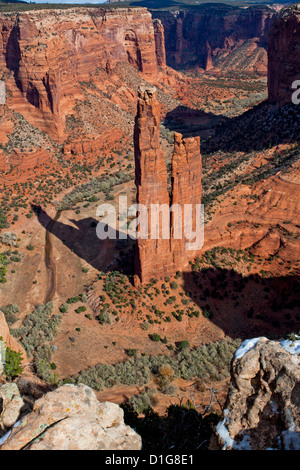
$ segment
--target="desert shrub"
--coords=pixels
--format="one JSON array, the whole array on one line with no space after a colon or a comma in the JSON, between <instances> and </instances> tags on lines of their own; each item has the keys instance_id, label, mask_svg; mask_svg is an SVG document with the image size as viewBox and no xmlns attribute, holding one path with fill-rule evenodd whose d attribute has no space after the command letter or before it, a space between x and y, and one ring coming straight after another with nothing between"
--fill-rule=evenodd
<instances>
[{"instance_id":1,"label":"desert shrub","mask_svg":"<svg viewBox=\"0 0 300 470\"><path fill-rule=\"evenodd\" d=\"M180 351L184 350L185 349L190 349L190 343L188 341L184 340L182 341L180 341L177 347L177 350Z\"/></svg>"},{"instance_id":2,"label":"desert shrub","mask_svg":"<svg viewBox=\"0 0 300 470\"><path fill-rule=\"evenodd\" d=\"M56 374L53 370L52 364L50 363L45 359L40 359L36 361L35 366L37 375L41 378L47 382L51 384L57 384L59 379L58 374Z\"/></svg>"},{"instance_id":3,"label":"desert shrub","mask_svg":"<svg viewBox=\"0 0 300 470\"><path fill-rule=\"evenodd\" d=\"M101 313L96 317L99 322L101 325L106 324L110 324L111 322L110 316L108 312L105 311Z\"/></svg>"},{"instance_id":4,"label":"desert shrub","mask_svg":"<svg viewBox=\"0 0 300 470\"><path fill-rule=\"evenodd\" d=\"M227 339L206 345L203 345L194 349L184 348L172 356L158 355L142 355L114 365L109 365L99 364L81 372L71 379L76 383L84 383L97 390L117 384L132 385L145 385L149 383L151 378L151 374L155 375L158 382L161 386L170 384L172 377L180 377L187 380L198 378L214 380L220 380L229 376L230 366L234 353L241 343L240 339L233 340Z\"/></svg>"},{"instance_id":5,"label":"desert shrub","mask_svg":"<svg viewBox=\"0 0 300 470\"><path fill-rule=\"evenodd\" d=\"M131 359L128 361L121 363L115 365L115 370L118 377L120 383L127 385L132 385L136 384L139 385L143 385L147 384L150 380L151 374L150 367L144 359L143 357L136 359Z\"/></svg>"},{"instance_id":6,"label":"desert shrub","mask_svg":"<svg viewBox=\"0 0 300 470\"><path fill-rule=\"evenodd\" d=\"M69 298L67 301L68 304L71 304L76 303L80 301L80 296L76 296Z\"/></svg>"},{"instance_id":7,"label":"desert shrub","mask_svg":"<svg viewBox=\"0 0 300 470\"><path fill-rule=\"evenodd\" d=\"M149 324L147 321L144 321L141 326L142 329L144 330L148 330L150 325Z\"/></svg>"},{"instance_id":8,"label":"desert shrub","mask_svg":"<svg viewBox=\"0 0 300 470\"><path fill-rule=\"evenodd\" d=\"M147 409L151 408L151 399L154 393L153 389L149 388L141 392L140 394L131 396L129 400L130 405L132 405L133 409L138 413L145 413Z\"/></svg>"},{"instance_id":9,"label":"desert shrub","mask_svg":"<svg viewBox=\"0 0 300 470\"><path fill-rule=\"evenodd\" d=\"M6 321L9 327L10 326L17 320L16 312L17 313L19 312L19 308L17 305L13 304L9 305L0 307L0 310L4 313Z\"/></svg>"},{"instance_id":10,"label":"desert shrub","mask_svg":"<svg viewBox=\"0 0 300 470\"><path fill-rule=\"evenodd\" d=\"M6 257L5 255L0 253L0 283L4 284L5 282L6 284L6 278L7 266L6 268L7 262Z\"/></svg>"},{"instance_id":11,"label":"desert shrub","mask_svg":"<svg viewBox=\"0 0 300 470\"><path fill-rule=\"evenodd\" d=\"M126 352L129 357L136 357L137 353L137 349L136 349L131 348L126 351Z\"/></svg>"},{"instance_id":12,"label":"desert shrub","mask_svg":"<svg viewBox=\"0 0 300 470\"><path fill-rule=\"evenodd\" d=\"M62 304L59 308L60 312L62 313L66 313L68 310L69 306L66 302L65 304Z\"/></svg>"},{"instance_id":13,"label":"desert shrub","mask_svg":"<svg viewBox=\"0 0 300 470\"><path fill-rule=\"evenodd\" d=\"M178 388L174 385L170 383L164 383L166 384L162 384L159 389L161 393L165 394L166 395L171 396L176 395L177 389Z\"/></svg>"},{"instance_id":14,"label":"desert shrub","mask_svg":"<svg viewBox=\"0 0 300 470\"><path fill-rule=\"evenodd\" d=\"M52 341L57 333L61 318L60 314L51 316L53 305L51 302L46 304L37 306L33 312L28 315L23 322L23 326L15 331L16 335L20 336L20 340L28 355L32 355L39 345Z\"/></svg>"},{"instance_id":15,"label":"desert shrub","mask_svg":"<svg viewBox=\"0 0 300 470\"><path fill-rule=\"evenodd\" d=\"M133 177L129 173L119 172L108 178L104 176L100 178L92 178L89 182L79 186L77 186L69 193L63 198L62 202L57 205L57 210L64 210L72 207L79 202L87 200L98 200L95 196L98 192L103 192L109 197L109 193L112 188L117 185L123 183L130 181Z\"/></svg>"},{"instance_id":16,"label":"desert shrub","mask_svg":"<svg viewBox=\"0 0 300 470\"><path fill-rule=\"evenodd\" d=\"M100 364L96 366L83 371L74 377L76 383L83 383L91 387L96 390L101 390L105 387L111 387L119 382L117 374L113 365Z\"/></svg>"},{"instance_id":17,"label":"desert shrub","mask_svg":"<svg viewBox=\"0 0 300 470\"><path fill-rule=\"evenodd\" d=\"M85 306L81 306L76 309L75 310L76 313L79 314L82 312L85 312L87 310Z\"/></svg>"},{"instance_id":18,"label":"desert shrub","mask_svg":"<svg viewBox=\"0 0 300 470\"><path fill-rule=\"evenodd\" d=\"M151 340L156 342L160 341L161 338L159 334L155 333L154 332L151 336Z\"/></svg>"}]
</instances>

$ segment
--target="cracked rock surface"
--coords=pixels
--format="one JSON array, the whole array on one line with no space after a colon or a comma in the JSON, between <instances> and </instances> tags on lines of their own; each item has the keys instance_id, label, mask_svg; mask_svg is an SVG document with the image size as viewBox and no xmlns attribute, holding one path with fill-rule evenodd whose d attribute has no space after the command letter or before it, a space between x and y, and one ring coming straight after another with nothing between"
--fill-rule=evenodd
<instances>
[{"instance_id":1,"label":"cracked rock surface","mask_svg":"<svg viewBox=\"0 0 300 470\"><path fill-rule=\"evenodd\" d=\"M243 354L236 353L231 366L231 382L223 419L216 428L216 435L212 440L210 445L211 449L219 449L258 450L275 449L296 450L300 449L300 345L300 340L279 342L260 337L257 341L253 341L248 349L244 347Z\"/></svg>"},{"instance_id":2,"label":"cracked rock surface","mask_svg":"<svg viewBox=\"0 0 300 470\"><path fill-rule=\"evenodd\" d=\"M89 387L82 384L77 386L66 384L47 394L35 402L32 412L24 417L18 426L13 429L10 435L2 446L1 450L123 450L139 450L141 446L141 437L123 422L123 411L118 405L109 402L99 403L93 390Z\"/></svg>"}]
</instances>

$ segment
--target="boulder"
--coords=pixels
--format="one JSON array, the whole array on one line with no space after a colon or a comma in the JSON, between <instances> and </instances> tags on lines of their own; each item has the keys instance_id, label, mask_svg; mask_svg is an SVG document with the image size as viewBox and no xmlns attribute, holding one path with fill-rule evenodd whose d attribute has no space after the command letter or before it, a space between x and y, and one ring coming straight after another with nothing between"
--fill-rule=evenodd
<instances>
[{"instance_id":1,"label":"boulder","mask_svg":"<svg viewBox=\"0 0 300 470\"><path fill-rule=\"evenodd\" d=\"M0 387L0 428L9 428L13 426L17 421L19 417L21 410L24 405L24 403L17 386L15 383L6 383Z\"/></svg>"},{"instance_id":2,"label":"boulder","mask_svg":"<svg viewBox=\"0 0 300 470\"><path fill-rule=\"evenodd\" d=\"M19 450L23 449L36 450L141 450L141 438L137 433L124 423L123 416L123 410L116 404L107 402L101 403L97 400L95 393L91 388L82 384L76 385L66 384L46 394L35 402L32 412L25 416L21 421L19 426L13 429L7 440L3 444L0 450Z\"/></svg>"}]
</instances>

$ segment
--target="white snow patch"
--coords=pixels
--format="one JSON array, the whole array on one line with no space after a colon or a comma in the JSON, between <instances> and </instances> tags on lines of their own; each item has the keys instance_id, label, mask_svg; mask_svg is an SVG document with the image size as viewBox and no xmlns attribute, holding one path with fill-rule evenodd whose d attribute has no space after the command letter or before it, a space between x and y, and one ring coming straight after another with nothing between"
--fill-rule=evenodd
<instances>
[{"instance_id":1,"label":"white snow patch","mask_svg":"<svg viewBox=\"0 0 300 470\"><path fill-rule=\"evenodd\" d=\"M300 436L298 432L296 431L295 424L288 429L287 430L282 432L282 435L284 440L284 444L285 450L300 450Z\"/></svg>"},{"instance_id":2,"label":"white snow patch","mask_svg":"<svg viewBox=\"0 0 300 470\"><path fill-rule=\"evenodd\" d=\"M280 343L283 348L288 352L291 354L300 354L300 339L294 341L290 340L285 340Z\"/></svg>"},{"instance_id":3,"label":"white snow patch","mask_svg":"<svg viewBox=\"0 0 300 470\"><path fill-rule=\"evenodd\" d=\"M250 438L247 434L244 434L242 440L238 443L234 443L233 449L236 450L252 450Z\"/></svg>"},{"instance_id":4,"label":"white snow patch","mask_svg":"<svg viewBox=\"0 0 300 470\"><path fill-rule=\"evenodd\" d=\"M0 438L0 446L7 440L10 435L12 431L12 429L8 431L5 435ZM18 420L13 426L13 428L18 427L20 425L21 421L22 420Z\"/></svg>"},{"instance_id":5,"label":"white snow patch","mask_svg":"<svg viewBox=\"0 0 300 470\"><path fill-rule=\"evenodd\" d=\"M256 337L258 338L249 339L245 340L237 350L235 353L235 359L241 359L244 355L246 353L255 347L255 346L261 338L262 337Z\"/></svg>"},{"instance_id":6,"label":"white snow patch","mask_svg":"<svg viewBox=\"0 0 300 470\"><path fill-rule=\"evenodd\" d=\"M12 430L8 431L5 435L0 438L0 446L7 440L10 435L12 431L10 431Z\"/></svg>"},{"instance_id":7,"label":"white snow patch","mask_svg":"<svg viewBox=\"0 0 300 470\"><path fill-rule=\"evenodd\" d=\"M228 429L226 428L226 424L230 423L229 422L229 417L228 419L229 414L229 410L225 408L224 413L224 418L221 423L220 421L216 427L216 431L219 436L222 440L224 444L222 450L226 450L229 447L233 447L234 443L234 441L230 436Z\"/></svg>"}]
</instances>

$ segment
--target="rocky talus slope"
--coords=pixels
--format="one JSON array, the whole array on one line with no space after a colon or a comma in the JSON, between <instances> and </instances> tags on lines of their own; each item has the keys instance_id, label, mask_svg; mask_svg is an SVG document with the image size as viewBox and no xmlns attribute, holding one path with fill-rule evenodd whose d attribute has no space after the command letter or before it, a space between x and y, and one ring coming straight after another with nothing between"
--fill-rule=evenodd
<instances>
[{"instance_id":1,"label":"rocky talus slope","mask_svg":"<svg viewBox=\"0 0 300 470\"><path fill-rule=\"evenodd\" d=\"M292 102L292 95L295 90L292 85L296 81L300 79L299 70L300 72L300 2L280 11L274 20L272 27L270 31L268 53L268 93L269 101L283 104Z\"/></svg>"},{"instance_id":2,"label":"rocky talus slope","mask_svg":"<svg viewBox=\"0 0 300 470\"><path fill-rule=\"evenodd\" d=\"M82 384L76 386L68 384L60 387L53 391L48 393L34 403L32 411L26 414L17 422L18 416L22 408L22 400L15 384L9 384L15 387L10 402L11 410L10 415L5 414L5 425L14 426L5 436L0 437L1 450L141 450L141 438L128 426L124 424L123 411L118 405L108 402L100 403L96 398L94 391L90 388ZM2 389L8 385L3 385L0 389L0 396L7 396L9 391Z\"/></svg>"},{"instance_id":3,"label":"rocky talus slope","mask_svg":"<svg viewBox=\"0 0 300 470\"><path fill-rule=\"evenodd\" d=\"M270 340L264 337L259 337L244 342L236 352L231 366L231 382L223 420L216 426L216 434L211 443L211 449L260 450L274 449L283 450L300 450L300 341L298 337L280 342Z\"/></svg>"}]
</instances>

